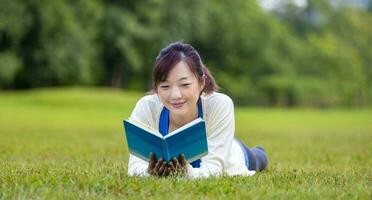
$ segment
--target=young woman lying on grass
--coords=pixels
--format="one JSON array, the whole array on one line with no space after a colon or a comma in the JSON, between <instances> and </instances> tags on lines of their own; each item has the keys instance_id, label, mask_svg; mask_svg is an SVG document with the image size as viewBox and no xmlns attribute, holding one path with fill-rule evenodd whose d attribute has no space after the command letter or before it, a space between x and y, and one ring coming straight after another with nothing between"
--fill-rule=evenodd
<instances>
[{"instance_id":1,"label":"young woman lying on grass","mask_svg":"<svg viewBox=\"0 0 372 200\"><path fill-rule=\"evenodd\" d=\"M257 171L261 171L265 169L268 163L267 157L263 148L259 147L252 148L248 148L241 142L234 137L235 128L234 111L234 107L231 98L224 94L217 92L218 87L214 79L207 68L202 62L198 53L191 45L178 42L172 44L161 50L156 59L153 71L153 88L154 94L145 96L138 101L130 117L134 120L142 122L158 130L164 135L200 117L205 120L207 134L208 154L202 158L191 163L187 163L183 154L178 158L174 158L168 163L161 158L156 160L151 152L149 162L143 160L131 154L129 157L128 175L151 176L167 176L171 174L183 175L189 178L216 176L225 174L230 175L252 175Z\"/></svg>"}]
</instances>

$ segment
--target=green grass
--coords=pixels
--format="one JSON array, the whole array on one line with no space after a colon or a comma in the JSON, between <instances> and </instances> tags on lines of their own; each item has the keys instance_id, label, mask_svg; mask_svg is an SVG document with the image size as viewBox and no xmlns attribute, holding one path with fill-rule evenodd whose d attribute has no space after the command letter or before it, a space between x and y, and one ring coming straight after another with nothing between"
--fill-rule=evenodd
<instances>
[{"instance_id":1,"label":"green grass","mask_svg":"<svg viewBox=\"0 0 372 200\"><path fill-rule=\"evenodd\" d=\"M372 199L372 110L326 110L320 111L299 109L291 110L247 108L236 108L236 135L250 146L262 145L268 153L270 160L269 169L252 177L227 177L193 181L177 178L140 178L126 176L128 154L122 127L122 119L127 118L135 104L142 94L115 90L103 89L64 88L66 89L48 89L17 92L0 92L0 199L75 199L118 198L142 199L146 198L161 199L289 199Z\"/></svg>"}]
</instances>

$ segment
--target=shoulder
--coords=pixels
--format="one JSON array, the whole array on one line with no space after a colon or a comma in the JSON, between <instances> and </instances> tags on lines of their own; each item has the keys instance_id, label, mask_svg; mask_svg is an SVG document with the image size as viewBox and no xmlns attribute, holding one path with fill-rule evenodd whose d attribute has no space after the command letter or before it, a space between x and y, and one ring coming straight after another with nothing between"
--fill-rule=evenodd
<instances>
[{"instance_id":1,"label":"shoulder","mask_svg":"<svg viewBox=\"0 0 372 200\"><path fill-rule=\"evenodd\" d=\"M232 99L228 96L226 94L214 92L214 93L209 94L202 97L203 109L203 113L206 124L207 132L208 136L234 133L234 105ZM221 130L225 130L222 133Z\"/></svg>"},{"instance_id":2,"label":"shoulder","mask_svg":"<svg viewBox=\"0 0 372 200\"><path fill-rule=\"evenodd\" d=\"M137 101L137 105L140 104L138 105L145 106L155 106L160 104L161 102L158 96L159 95L154 94L150 94L150 95L143 96L142 98Z\"/></svg>"},{"instance_id":3,"label":"shoulder","mask_svg":"<svg viewBox=\"0 0 372 200\"><path fill-rule=\"evenodd\" d=\"M133 111L135 113L143 115L144 114L150 114L154 116L156 116L156 113L161 109L162 105L161 101L158 96L159 95L153 94L151 95L147 95L138 100L135 107Z\"/></svg>"},{"instance_id":4,"label":"shoulder","mask_svg":"<svg viewBox=\"0 0 372 200\"><path fill-rule=\"evenodd\" d=\"M214 92L212 93L207 95L203 95L202 97L203 103L203 109L205 113L206 118L214 118L225 117L234 113L234 105L232 100L228 95L221 93Z\"/></svg>"},{"instance_id":5,"label":"shoulder","mask_svg":"<svg viewBox=\"0 0 372 200\"><path fill-rule=\"evenodd\" d=\"M214 108L223 107L221 108L229 107L233 106L233 102L231 98L227 95L222 93L214 92L213 93L206 95L204 95L202 96L203 102L204 103L206 107L210 107L211 108L216 107Z\"/></svg>"}]
</instances>

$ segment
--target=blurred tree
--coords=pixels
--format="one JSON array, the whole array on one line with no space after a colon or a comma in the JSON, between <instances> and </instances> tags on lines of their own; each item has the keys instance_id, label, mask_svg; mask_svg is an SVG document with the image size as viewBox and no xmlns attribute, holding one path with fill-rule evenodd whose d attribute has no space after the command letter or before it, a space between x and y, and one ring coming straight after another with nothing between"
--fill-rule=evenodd
<instances>
[{"instance_id":1,"label":"blurred tree","mask_svg":"<svg viewBox=\"0 0 372 200\"><path fill-rule=\"evenodd\" d=\"M26 35L31 24L31 17L27 10L26 5L22 1L16 0L12 1L0 0L0 66L0 88L11 88L14 80L17 73L21 68L23 64L19 56L17 51L23 37Z\"/></svg>"},{"instance_id":2,"label":"blurred tree","mask_svg":"<svg viewBox=\"0 0 372 200\"><path fill-rule=\"evenodd\" d=\"M21 65L19 58L12 52L8 51L9 52L4 52L0 53L0 88L9 88L11 85L14 79L15 75L19 69L20 69Z\"/></svg>"},{"instance_id":3,"label":"blurred tree","mask_svg":"<svg viewBox=\"0 0 372 200\"><path fill-rule=\"evenodd\" d=\"M178 0L125 0L57 0L52 3L44 0L0 0L0 88L28 88L55 85L101 85L140 90L148 90L151 86L152 67L159 50L171 42L180 41L190 43L199 51L204 62L210 69L224 92L232 96L238 104L285 106L313 106L317 107L340 106L359 106L372 105L372 70L370 66L372 59L372 30L370 24L372 13L368 10L333 6L326 0L308 1L307 7L298 7L288 0L281 1L282 5L272 12L263 11L254 0L218 1L207 0L203 1L195 0L186 1Z\"/></svg>"},{"instance_id":4,"label":"blurred tree","mask_svg":"<svg viewBox=\"0 0 372 200\"><path fill-rule=\"evenodd\" d=\"M95 82L93 75L95 55L93 51L94 41L90 35L93 34L92 27L97 28L96 24L91 24L91 29L81 26L84 23L85 25L89 24L85 22L79 23L80 17L85 14L96 13L99 6L95 5L89 1L74 1L74 4L83 3L91 5L84 7L84 12L73 8L73 4L61 0L56 1L52 4L44 1L27 1L17 0L6 3L6 12L2 13L5 22L0 27L2 37L1 48L7 51L14 51L18 62L17 73L13 73L15 81L13 86L17 88L23 88L52 85L91 84ZM96 20L98 19L90 16L89 20Z\"/></svg>"},{"instance_id":5,"label":"blurred tree","mask_svg":"<svg viewBox=\"0 0 372 200\"><path fill-rule=\"evenodd\" d=\"M370 24L372 17L371 13L363 10L357 10L349 8L348 8L335 12L332 18L333 23L328 27L329 31L333 32L340 42L339 45L341 55L343 59L347 58L351 59L349 63L344 63L348 69L345 73L349 76L353 76L355 80L350 80L350 82L354 87L349 89L348 96L344 96L350 104L357 106L361 106L365 104L372 104L372 69L371 65L372 61L372 28Z\"/></svg>"}]
</instances>

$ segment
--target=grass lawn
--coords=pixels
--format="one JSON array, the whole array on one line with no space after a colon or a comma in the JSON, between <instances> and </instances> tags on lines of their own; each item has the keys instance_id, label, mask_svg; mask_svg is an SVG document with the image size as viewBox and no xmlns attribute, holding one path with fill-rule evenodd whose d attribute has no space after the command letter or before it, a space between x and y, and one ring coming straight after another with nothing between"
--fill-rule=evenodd
<instances>
[{"instance_id":1,"label":"grass lawn","mask_svg":"<svg viewBox=\"0 0 372 200\"><path fill-rule=\"evenodd\" d=\"M179 178L140 178L126 176L128 154L122 127L122 119L129 117L131 110L142 94L108 89L98 89L66 88L64 89L47 89L18 92L0 92L0 198L5 199L89 199L93 198L158 199L302 199L372 199L372 110L291 110L248 108L235 107L236 127L236 136L250 146L260 145L266 148L270 161L268 170L251 177L226 177L192 181Z\"/></svg>"}]
</instances>

